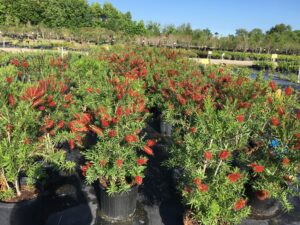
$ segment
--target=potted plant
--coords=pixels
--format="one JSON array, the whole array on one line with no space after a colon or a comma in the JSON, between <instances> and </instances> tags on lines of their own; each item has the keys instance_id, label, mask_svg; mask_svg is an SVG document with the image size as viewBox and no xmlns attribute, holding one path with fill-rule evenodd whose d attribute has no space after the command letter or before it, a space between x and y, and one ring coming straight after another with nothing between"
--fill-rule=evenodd
<instances>
[{"instance_id":1,"label":"potted plant","mask_svg":"<svg viewBox=\"0 0 300 225\"><path fill-rule=\"evenodd\" d=\"M241 154L239 160L244 166L249 168L250 176L250 184L252 192L252 203L259 207L252 212L258 217L274 216L280 208L278 203L280 202L284 209L288 211L294 208L288 199L292 196L300 195L294 188L300 184L296 177L299 172L298 164L300 159L298 151L299 147L299 110L297 107L297 96L292 88L288 87L283 91L277 88L275 83L271 81L269 90L264 97L264 101L260 106L264 114L260 115L255 118L256 124L260 128L259 137L256 137L256 143L252 151ZM269 207L265 207L268 203Z\"/></svg>"},{"instance_id":2,"label":"potted plant","mask_svg":"<svg viewBox=\"0 0 300 225\"><path fill-rule=\"evenodd\" d=\"M86 81L78 88L78 92L82 97L82 104L86 110L90 112L91 118L91 123L87 125L89 132L94 133L97 138L97 142L82 152L87 163L80 168L88 184L95 183L99 190L101 215L104 219L111 220L125 220L131 217L135 211L136 205L137 187L142 184L147 161L147 155L153 155L152 147L155 143L149 140L148 145L140 134L145 125L145 120L148 114L146 108L146 98L144 94L143 80L136 76L132 76L107 74L101 72L102 79Z\"/></svg>"},{"instance_id":3,"label":"potted plant","mask_svg":"<svg viewBox=\"0 0 300 225\"><path fill-rule=\"evenodd\" d=\"M170 149L170 157L166 163L166 165L173 168L179 166L183 167L183 172L181 177L178 182L178 187L179 191L182 195L184 202L190 209L188 218L196 224L237 224L250 213L250 209L247 203L247 199L245 195L245 184L248 180L247 173L238 168L233 162L235 151L245 145L248 135L248 129L245 125L246 116L241 119L239 110L236 110L236 105L229 102L223 105L223 110L218 110L214 103L214 99L208 95L204 100L203 111L194 115L194 119L189 124L186 120L185 125L182 129L181 135L176 136L175 142L174 146Z\"/></svg>"},{"instance_id":4,"label":"potted plant","mask_svg":"<svg viewBox=\"0 0 300 225\"><path fill-rule=\"evenodd\" d=\"M72 170L74 163L65 161L65 152L58 150L51 139L49 134L45 136L42 140L39 137L40 128L39 121L42 119L41 112L34 110L33 106L26 101L22 100L20 96L25 84L21 83L1 82L0 117L0 204L1 224L5 225L12 224L16 225L33 224L42 224L42 202L41 204L42 188L39 183L45 176L45 163L49 163L58 169Z\"/></svg>"}]
</instances>

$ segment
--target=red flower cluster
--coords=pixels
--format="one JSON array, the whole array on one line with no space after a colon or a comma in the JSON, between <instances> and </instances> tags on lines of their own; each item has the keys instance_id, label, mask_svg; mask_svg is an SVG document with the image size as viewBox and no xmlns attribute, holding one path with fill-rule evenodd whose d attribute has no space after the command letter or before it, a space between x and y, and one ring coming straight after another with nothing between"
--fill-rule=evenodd
<instances>
[{"instance_id":1,"label":"red flower cluster","mask_svg":"<svg viewBox=\"0 0 300 225\"><path fill-rule=\"evenodd\" d=\"M240 179L241 178L241 174L239 173L232 173L228 175L227 178L233 183Z\"/></svg>"},{"instance_id":2,"label":"red flower cluster","mask_svg":"<svg viewBox=\"0 0 300 225\"><path fill-rule=\"evenodd\" d=\"M271 120L272 125L276 127L279 126L280 122L279 118L275 117L272 117Z\"/></svg>"},{"instance_id":3,"label":"red flower cluster","mask_svg":"<svg viewBox=\"0 0 300 225\"><path fill-rule=\"evenodd\" d=\"M285 89L285 94L289 96L292 95L293 91L293 90L290 86Z\"/></svg>"},{"instance_id":4,"label":"red flower cluster","mask_svg":"<svg viewBox=\"0 0 300 225\"><path fill-rule=\"evenodd\" d=\"M210 161L212 159L213 155L211 152L207 151L205 152L204 153L204 157L206 161Z\"/></svg>"},{"instance_id":5,"label":"red flower cluster","mask_svg":"<svg viewBox=\"0 0 300 225\"><path fill-rule=\"evenodd\" d=\"M147 146L149 147L153 147L156 143L156 141L150 139L148 140L147 141Z\"/></svg>"},{"instance_id":6,"label":"red flower cluster","mask_svg":"<svg viewBox=\"0 0 300 225\"><path fill-rule=\"evenodd\" d=\"M138 141L138 137L136 135L132 135L128 134L130 135L126 135L124 139L127 143L133 143Z\"/></svg>"},{"instance_id":7,"label":"red flower cluster","mask_svg":"<svg viewBox=\"0 0 300 225\"><path fill-rule=\"evenodd\" d=\"M276 83L272 80L271 82L270 80L269 87L273 90L271 91L276 91L277 87Z\"/></svg>"},{"instance_id":8,"label":"red flower cluster","mask_svg":"<svg viewBox=\"0 0 300 225\"><path fill-rule=\"evenodd\" d=\"M81 166L82 175L85 176L86 176L86 174L88 170L93 164L92 162L89 162L85 164L86 165Z\"/></svg>"},{"instance_id":9,"label":"red flower cluster","mask_svg":"<svg viewBox=\"0 0 300 225\"><path fill-rule=\"evenodd\" d=\"M236 210L240 210L244 208L246 206L247 202L245 199L241 198L235 203L234 208Z\"/></svg>"},{"instance_id":10,"label":"red flower cluster","mask_svg":"<svg viewBox=\"0 0 300 225\"><path fill-rule=\"evenodd\" d=\"M231 155L229 151L228 150L224 150L220 152L219 155L218 154L220 160L225 160Z\"/></svg>"},{"instance_id":11,"label":"red flower cluster","mask_svg":"<svg viewBox=\"0 0 300 225\"><path fill-rule=\"evenodd\" d=\"M149 159L144 158L141 158L137 159L137 164L140 166L147 164L148 160Z\"/></svg>"},{"instance_id":12,"label":"red flower cluster","mask_svg":"<svg viewBox=\"0 0 300 225\"><path fill-rule=\"evenodd\" d=\"M264 167L255 163L253 163L248 166L252 167L253 171L257 173L261 173L264 172Z\"/></svg>"},{"instance_id":13,"label":"red flower cluster","mask_svg":"<svg viewBox=\"0 0 300 225\"><path fill-rule=\"evenodd\" d=\"M266 190L259 190L261 191L257 191L256 190L255 195L258 199L262 201L268 198L269 198L269 192Z\"/></svg>"},{"instance_id":14,"label":"red flower cluster","mask_svg":"<svg viewBox=\"0 0 300 225\"><path fill-rule=\"evenodd\" d=\"M141 185L143 181L143 178L140 176L136 176L135 179L135 183L136 181L137 185Z\"/></svg>"},{"instance_id":15,"label":"red flower cluster","mask_svg":"<svg viewBox=\"0 0 300 225\"><path fill-rule=\"evenodd\" d=\"M236 115L236 120L239 122L243 122L244 120L244 116L242 115L238 115L237 117Z\"/></svg>"},{"instance_id":16,"label":"red flower cluster","mask_svg":"<svg viewBox=\"0 0 300 225\"><path fill-rule=\"evenodd\" d=\"M285 158L282 159L282 163L284 166L288 166L290 161L289 159L285 157Z\"/></svg>"},{"instance_id":17,"label":"red flower cluster","mask_svg":"<svg viewBox=\"0 0 300 225\"><path fill-rule=\"evenodd\" d=\"M154 155L153 150L148 146L144 146L143 148L146 154L147 153L149 155Z\"/></svg>"}]
</instances>

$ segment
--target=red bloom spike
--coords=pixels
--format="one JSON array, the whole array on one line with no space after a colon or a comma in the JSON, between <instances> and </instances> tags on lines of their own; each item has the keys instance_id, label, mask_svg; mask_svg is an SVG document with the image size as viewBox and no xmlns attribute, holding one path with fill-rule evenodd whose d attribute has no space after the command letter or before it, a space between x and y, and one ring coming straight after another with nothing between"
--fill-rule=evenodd
<instances>
[{"instance_id":1,"label":"red bloom spike","mask_svg":"<svg viewBox=\"0 0 300 225\"><path fill-rule=\"evenodd\" d=\"M268 198L269 198L269 192L266 190L258 190L260 191L256 191L255 194L257 198L258 199L262 201Z\"/></svg>"},{"instance_id":2,"label":"red bloom spike","mask_svg":"<svg viewBox=\"0 0 300 225\"><path fill-rule=\"evenodd\" d=\"M232 173L228 175L227 178L233 183L240 179L241 178L241 174L239 173Z\"/></svg>"},{"instance_id":3,"label":"red bloom spike","mask_svg":"<svg viewBox=\"0 0 300 225\"><path fill-rule=\"evenodd\" d=\"M219 155L219 159L221 160L225 160L230 156L230 152L228 150L224 150L220 152Z\"/></svg>"},{"instance_id":4,"label":"red bloom spike","mask_svg":"<svg viewBox=\"0 0 300 225\"><path fill-rule=\"evenodd\" d=\"M207 151L208 152L204 152L204 154L203 154L206 161L210 161L212 159L213 155L211 152Z\"/></svg>"},{"instance_id":5,"label":"red bloom spike","mask_svg":"<svg viewBox=\"0 0 300 225\"><path fill-rule=\"evenodd\" d=\"M157 143L155 141L150 139L151 140L147 140L147 146L152 147Z\"/></svg>"},{"instance_id":6,"label":"red bloom spike","mask_svg":"<svg viewBox=\"0 0 300 225\"><path fill-rule=\"evenodd\" d=\"M150 147L146 146L143 147L143 148L145 152L149 155L154 155L153 151Z\"/></svg>"},{"instance_id":7,"label":"red bloom spike","mask_svg":"<svg viewBox=\"0 0 300 225\"><path fill-rule=\"evenodd\" d=\"M148 160L149 159L144 158L141 158L137 159L137 164L140 166L147 164Z\"/></svg>"},{"instance_id":8,"label":"red bloom spike","mask_svg":"<svg viewBox=\"0 0 300 225\"><path fill-rule=\"evenodd\" d=\"M208 186L205 184L200 183L202 184L198 185L198 190L202 192L207 192L208 190Z\"/></svg>"},{"instance_id":9,"label":"red bloom spike","mask_svg":"<svg viewBox=\"0 0 300 225\"><path fill-rule=\"evenodd\" d=\"M137 185L141 185L143 181L143 178L140 176L136 176L135 179L135 183L136 181Z\"/></svg>"},{"instance_id":10,"label":"red bloom spike","mask_svg":"<svg viewBox=\"0 0 300 225\"><path fill-rule=\"evenodd\" d=\"M289 96L292 95L293 91L293 90L290 86L285 89L285 94Z\"/></svg>"},{"instance_id":11,"label":"red bloom spike","mask_svg":"<svg viewBox=\"0 0 300 225\"><path fill-rule=\"evenodd\" d=\"M240 210L244 208L246 206L247 202L245 199L241 198L235 203L234 208L236 210Z\"/></svg>"}]
</instances>

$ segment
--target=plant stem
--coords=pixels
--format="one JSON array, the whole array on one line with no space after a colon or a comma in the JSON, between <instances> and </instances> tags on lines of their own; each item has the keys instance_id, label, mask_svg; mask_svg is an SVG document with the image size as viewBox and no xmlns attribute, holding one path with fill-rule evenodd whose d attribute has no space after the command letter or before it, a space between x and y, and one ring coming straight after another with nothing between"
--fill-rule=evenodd
<instances>
[{"instance_id":1,"label":"plant stem","mask_svg":"<svg viewBox=\"0 0 300 225\"><path fill-rule=\"evenodd\" d=\"M5 184L7 189L10 189L10 187L5 176L4 169L2 169L1 176L1 180L3 180Z\"/></svg>"},{"instance_id":2,"label":"plant stem","mask_svg":"<svg viewBox=\"0 0 300 225\"><path fill-rule=\"evenodd\" d=\"M221 165L222 161L221 159L214 174L214 178L216 176Z\"/></svg>"},{"instance_id":3,"label":"plant stem","mask_svg":"<svg viewBox=\"0 0 300 225\"><path fill-rule=\"evenodd\" d=\"M20 185L19 186L19 181L20 180L16 179L15 183L16 193L17 191L17 196L21 196Z\"/></svg>"}]
</instances>

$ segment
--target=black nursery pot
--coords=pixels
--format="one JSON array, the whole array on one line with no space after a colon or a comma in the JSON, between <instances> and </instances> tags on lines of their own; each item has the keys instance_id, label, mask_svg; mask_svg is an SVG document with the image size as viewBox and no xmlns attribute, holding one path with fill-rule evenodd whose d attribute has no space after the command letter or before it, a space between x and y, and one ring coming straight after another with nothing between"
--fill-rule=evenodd
<instances>
[{"instance_id":1,"label":"black nursery pot","mask_svg":"<svg viewBox=\"0 0 300 225\"><path fill-rule=\"evenodd\" d=\"M41 196L37 197L37 198L30 200L14 203L9 203L1 202L0 200L0 224L3 225L43 225L43 221L42 198Z\"/></svg>"},{"instance_id":2,"label":"black nursery pot","mask_svg":"<svg viewBox=\"0 0 300 225\"><path fill-rule=\"evenodd\" d=\"M127 220L134 215L136 209L136 205L138 188L137 186L132 187L129 191L120 193L114 194L110 196L102 186L100 184L99 192L100 190L100 211L101 215L100 215L103 219L111 221L122 221Z\"/></svg>"}]
</instances>

